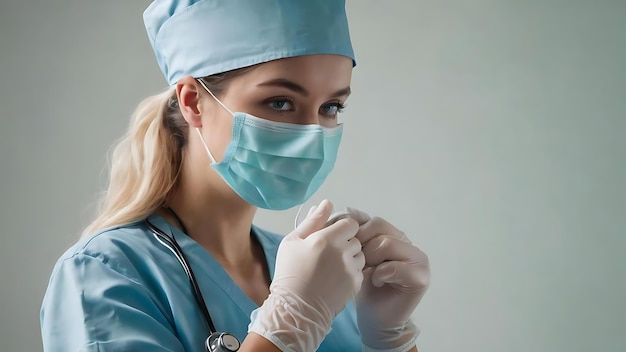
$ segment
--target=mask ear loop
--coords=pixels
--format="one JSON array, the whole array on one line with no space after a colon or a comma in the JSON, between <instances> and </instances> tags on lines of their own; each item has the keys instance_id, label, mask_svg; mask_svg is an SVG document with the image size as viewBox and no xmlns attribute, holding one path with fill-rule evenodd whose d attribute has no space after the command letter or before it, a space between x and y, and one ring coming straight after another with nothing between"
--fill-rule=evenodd
<instances>
[{"instance_id":1,"label":"mask ear loop","mask_svg":"<svg viewBox=\"0 0 626 352\"><path fill-rule=\"evenodd\" d=\"M201 140L204 147L210 158L212 163L216 163L216 160L209 149L208 146L204 140L199 127L196 127L195 129Z\"/></svg>"},{"instance_id":2,"label":"mask ear loop","mask_svg":"<svg viewBox=\"0 0 626 352\"><path fill-rule=\"evenodd\" d=\"M197 80L200 84L222 107L232 115L234 116L235 115L233 111L232 111L221 102L206 86L203 80L201 79L197 79Z\"/></svg>"},{"instance_id":3,"label":"mask ear loop","mask_svg":"<svg viewBox=\"0 0 626 352\"><path fill-rule=\"evenodd\" d=\"M232 115L236 115L227 107L209 90L205 84L202 79L196 79L199 84L219 103L222 107ZM199 127L196 127L195 129L201 140L203 145L209 156L212 162L212 163L216 163L216 160L212 154L202 135Z\"/></svg>"},{"instance_id":4,"label":"mask ear loop","mask_svg":"<svg viewBox=\"0 0 626 352\"><path fill-rule=\"evenodd\" d=\"M297 213L294 220L294 230L297 229L298 225L299 225L298 222L302 209L304 204L300 204L299 208L298 209Z\"/></svg>"}]
</instances>

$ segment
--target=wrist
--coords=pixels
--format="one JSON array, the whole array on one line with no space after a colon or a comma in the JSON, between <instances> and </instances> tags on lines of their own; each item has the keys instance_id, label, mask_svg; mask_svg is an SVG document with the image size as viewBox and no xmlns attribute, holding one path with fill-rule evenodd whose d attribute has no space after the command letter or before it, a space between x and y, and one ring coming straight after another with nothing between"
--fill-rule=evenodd
<instances>
[{"instance_id":1,"label":"wrist","mask_svg":"<svg viewBox=\"0 0 626 352\"><path fill-rule=\"evenodd\" d=\"M315 351L330 330L332 318L327 316L296 296L288 294L280 294L273 291L262 305L251 313L251 322L247 330L262 336L273 343L282 351Z\"/></svg>"},{"instance_id":2,"label":"wrist","mask_svg":"<svg viewBox=\"0 0 626 352\"><path fill-rule=\"evenodd\" d=\"M419 328L410 320L403 326L396 328L381 329L372 327L373 326L365 327L359 325L364 352L406 352L415 347L417 338L420 332Z\"/></svg>"}]
</instances>

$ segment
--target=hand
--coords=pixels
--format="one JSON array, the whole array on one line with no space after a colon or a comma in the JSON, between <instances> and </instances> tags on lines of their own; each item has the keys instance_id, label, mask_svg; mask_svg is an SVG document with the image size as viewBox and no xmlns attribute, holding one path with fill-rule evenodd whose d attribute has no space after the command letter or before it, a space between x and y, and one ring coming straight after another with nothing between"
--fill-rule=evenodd
<instances>
[{"instance_id":1,"label":"hand","mask_svg":"<svg viewBox=\"0 0 626 352\"><path fill-rule=\"evenodd\" d=\"M365 213L355 209L348 209L351 218L361 225L356 237L361 241L366 261L363 286L357 297L357 319L365 351L380 350L407 351L414 346L419 331L409 318L428 288L430 277L429 261L425 253L411 243L405 234L383 219L375 217L371 218Z\"/></svg>"},{"instance_id":2,"label":"hand","mask_svg":"<svg viewBox=\"0 0 626 352\"><path fill-rule=\"evenodd\" d=\"M291 233L284 238L279 246L274 277L270 287L270 295L261 307L252 313L249 331L262 335L272 342L283 351L313 351L317 349L329 330L333 319L356 294L362 285L363 277L362 270L365 264L365 258L361 250L361 242L355 237L360 226L352 219L343 219L327 227L326 223L332 211L332 204L325 200Z\"/></svg>"}]
</instances>

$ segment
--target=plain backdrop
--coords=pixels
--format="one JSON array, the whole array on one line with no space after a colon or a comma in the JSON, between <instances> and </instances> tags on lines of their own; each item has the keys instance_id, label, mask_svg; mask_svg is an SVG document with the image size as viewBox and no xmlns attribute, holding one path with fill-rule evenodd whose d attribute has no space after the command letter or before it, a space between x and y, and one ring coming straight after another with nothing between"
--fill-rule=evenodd
<instances>
[{"instance_id":1,"label":"plain backdrop","mask_svg":"<svg viewBox=\"0 0 626 352\"><path fill-rule=\"evenodd\" d=\"M626 351L626 231L626 0L411 1L351 0L347 6L358 64L354 72L353 93L344 116L345 135L335 171L314 199L327 198L381 216L406 232L431 257L432 286L413 316L422 330L419 340L420 351L568 351ZM92 217L96 195L106 184L107 151L126 129L130 114L140 100L166 87L143 28L142 13L149 1L23 0L0 3L0 281L0 351L41 351L38 313L52 266ZM282 212L260 211L256 223L276 231L290 231L295 213L295 209Z\"/></svg>"}]
</instances>

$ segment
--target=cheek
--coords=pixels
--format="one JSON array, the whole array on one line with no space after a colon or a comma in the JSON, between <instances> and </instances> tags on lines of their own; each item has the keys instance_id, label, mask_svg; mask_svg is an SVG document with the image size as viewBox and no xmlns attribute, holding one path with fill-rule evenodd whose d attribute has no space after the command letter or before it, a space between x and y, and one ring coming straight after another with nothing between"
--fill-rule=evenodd
<instances>
[{"instance_id":1,"label":"cheek","mask_svg":"<svg viewBox=\"0 0 626 352\"><path fill-rule=\"evenodd\" d=\"M206 142L211 152L218 162L222 160L228 145L232 138L232 125L233 117L227 112L221 112L221 111L208 118L205 124L203 124L204 136Z\"/></svg>"}]
</instances>

